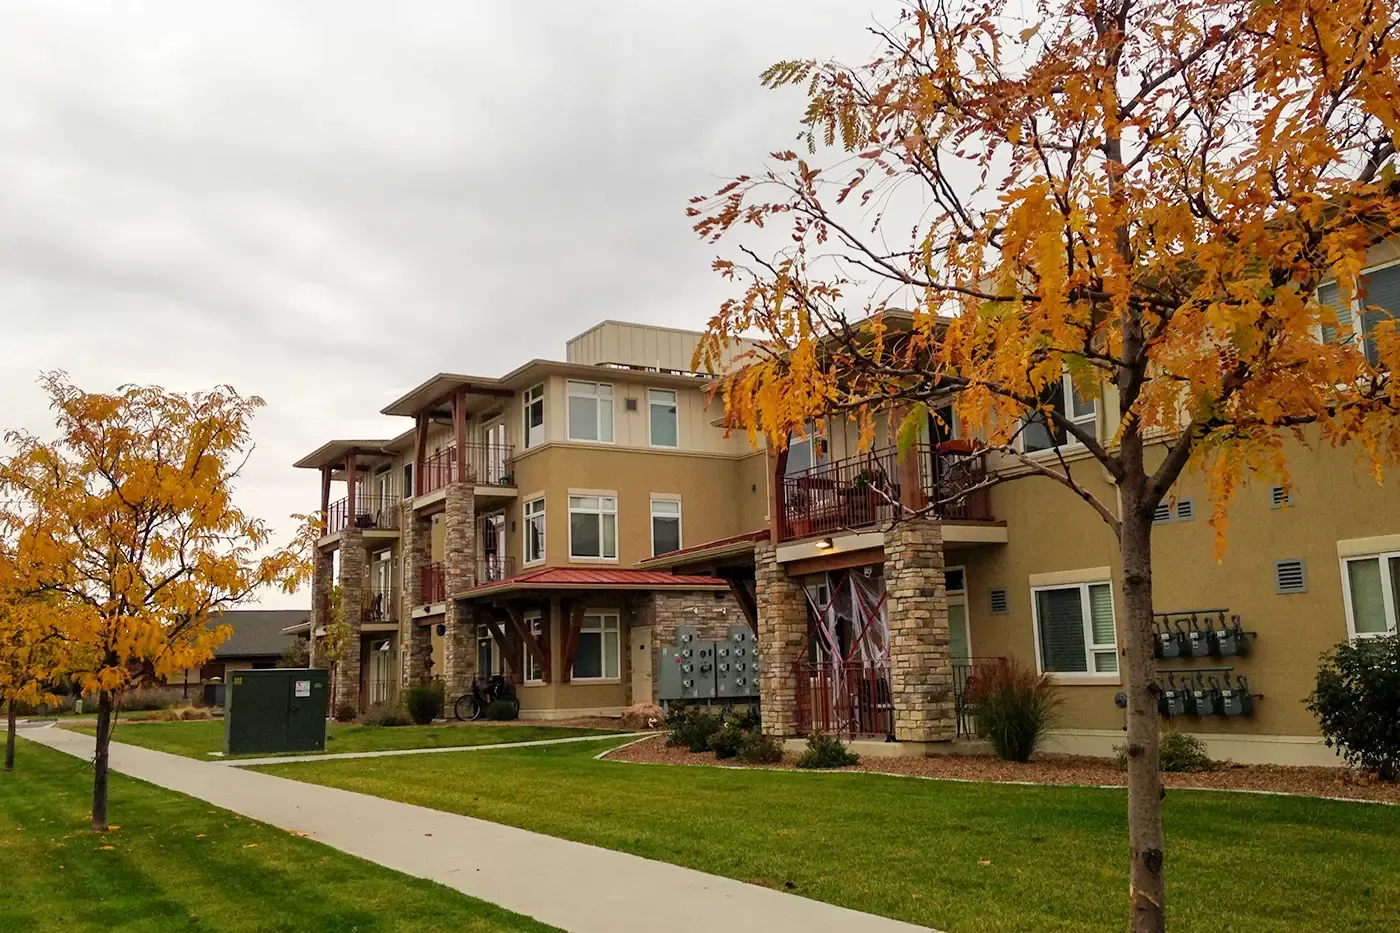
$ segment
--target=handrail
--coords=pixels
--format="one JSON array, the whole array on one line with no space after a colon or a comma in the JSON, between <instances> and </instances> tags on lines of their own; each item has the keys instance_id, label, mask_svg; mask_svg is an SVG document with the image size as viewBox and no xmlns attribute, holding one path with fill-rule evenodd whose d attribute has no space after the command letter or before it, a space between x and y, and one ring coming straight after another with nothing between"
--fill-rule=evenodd
<instances>
[{"instance_id":1,"label":"handrail","mask_svg":"<svg viewBox=\"0 0 1400 933\"><path fill-rule=\"evenodd\" d=\"M509 487L514 483L513 446L506 444L467 443L464 448L465 456L466 480L476 485ZM425 495L458 481L457 445L452 445L424 459L417 482L417 494Z\"/></svg>"}]
</instances>

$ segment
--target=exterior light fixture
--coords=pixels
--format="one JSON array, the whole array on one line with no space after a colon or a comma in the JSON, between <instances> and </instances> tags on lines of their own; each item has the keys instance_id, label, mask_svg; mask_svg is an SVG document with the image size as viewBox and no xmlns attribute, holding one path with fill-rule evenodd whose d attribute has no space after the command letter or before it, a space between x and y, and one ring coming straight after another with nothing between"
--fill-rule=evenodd
<instances>
[{"instance_id":1,"label":"exterior light fixture","mask_svg":"<svg viewBox=\"0 0 1400 933\"><path fill-rule=\"evenodd\" d=\"M834 546L832 539L828 537L825 537L815 542L815 547L820 550L831 550Z\"/></svg>"}]
</instances>

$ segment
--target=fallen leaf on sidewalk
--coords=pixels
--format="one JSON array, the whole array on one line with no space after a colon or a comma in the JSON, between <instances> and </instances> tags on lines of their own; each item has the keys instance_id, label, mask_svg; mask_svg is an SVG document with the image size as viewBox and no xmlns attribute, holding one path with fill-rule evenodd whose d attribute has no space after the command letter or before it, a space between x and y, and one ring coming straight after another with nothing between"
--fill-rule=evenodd
<instances>
[{"instance_id":1,"label":"fallen leaf on sidewalk","mask_svg":"<svg viewBox=\"0 0 1400 933\"><path fill-rule=\"evenodd\" d=\"M251 844L246 844L242 847L245 849L254 847L258 847L257 846L256 842Z\"/></svg>"},{"instance_id":2,"label":"fallen leaf on sidewalk","mask_svg":"<svg viewBox=\"0 0 1400 933\"><path fill-rule=\"evenodd\" d=\"M978 863L981 866L987 866L991 865L991 860L980 860L979 858Z\"/></svg>"}]
</instances>

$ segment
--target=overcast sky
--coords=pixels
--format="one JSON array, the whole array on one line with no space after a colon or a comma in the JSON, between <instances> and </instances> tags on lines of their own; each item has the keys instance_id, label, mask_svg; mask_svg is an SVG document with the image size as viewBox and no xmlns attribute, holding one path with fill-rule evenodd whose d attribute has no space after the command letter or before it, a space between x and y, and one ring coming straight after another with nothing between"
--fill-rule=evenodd
<instances>
[{"instance_id":1,"label":"overcast sky","mask_svg":"<svg viewBox=\"0 0 1400 933\"><path fill-rule=\"evenodd\" d=\"M0 426L46 431L51 420L34 380L43 369L64 368L85 388L102 391L130 381L190 390L225 382L268 401L253 426L257 445L239 501L286 533L286 514L317 507L318 478L289 464L330 437L393 435L408 426L376 412L407 388L440 370L500 374L533 357L562 357L564 340L606 317L698 329L726 292L708 268L715 249L696 240L683 213L687 196L712 191L719 179L761 167L765 153L793 144L801 94L763 90L756 74L777 59L796 57L862 58L875 46L863 27L892 17L896 0L706 0L702 2L276 2L62 3L3 0L0 20Z\"/></svg>"}]
</instances>

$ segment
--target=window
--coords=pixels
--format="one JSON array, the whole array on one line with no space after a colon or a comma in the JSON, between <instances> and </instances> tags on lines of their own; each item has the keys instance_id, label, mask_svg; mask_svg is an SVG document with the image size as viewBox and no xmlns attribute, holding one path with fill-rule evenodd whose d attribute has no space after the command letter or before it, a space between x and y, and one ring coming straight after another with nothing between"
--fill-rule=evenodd
<instances>
[{"instance_id":1,"label":"window","mask_svg":"<svg viewBox=\"0 0 1400 933\"><path fill-rule=\"evenodd\" d=\"M678 447L678 422L677 393L671 390L649 389L648 393L650 442L652 446L673 448Z\"/></svg>"},{"instance_id":2,"label":"window","mask_svg":"<svg viewBox=\"0 0 1400 933\"><path fill-rule=\"evenodd\" d=\"M577 558L617 559L617 501L615 497L584 496L569 496L570 522L569 527L570 556Z\"/></svg>"},{"instance_id":3,"label":"window","mask_svg":"<svg viewBox=\"0 0 1400 933\"><path fill-rule=\"evenodd\" d=\"M524 521L524 562L527 564L544 560L546 555L545 544L545 499L541 497L524 503L523 507Z\"/></svg>"},{"instance_id":4,"label":"window","mask_svg":"<svg viewBox=\"0 0 1400 933\"><path fill-rule=\"evenodd\" d=\"M617 613L590 613L585 615L581 626L572 672L572 680L601 679L617 679L620 675L620 619Z\"/></svg>"},{"instance_id":5,"label":"window","mask_svg":"<svg viewBox=\"0 0 1400 933\"><path fill-rule=\"evenodd\" d=\"M1337 326L1322 325L1323 341L1330 343L1351 343L1359 341L1369 362L1375 366L1378 362L1377 349L1369 336L1380 322L1400 318L1400 263L1394 263L1362 274L1359 284L1359 293L1349 302L1343 300L1338 286L1333 282L1318 288L1319 303L1333 307L1338 320Z\"/></svg>"},{"instance_id":6,"label":"window","mask_svg":"<svg viewBox=\"0 0 1400 933\"><path fill-rule=\"evenodd\" d=\"M613 420L613 388L610 384L572 381L568 381L568 436L570 440L594 441L611 443L614 439Z\"/></svg>"},{"instance_id":7,"label":"window","mask_svg":"<svg viewBox=\"0 0 1400 933\"><path fill-rule=\"evenodd\" d=\"M505 673L503 657L487 625L477 625L477 631L478 652L477 663L478 677L484 678Z\"/></svg>"},{"instance_id":8,"label":"window","mask_svg":"<svg viewBox=\"0 0 1400 933\"><path fill-rule=\"evenodd\" d=\"M1344 559L1344 582L1349 629L1354 636L1362 637L1381 635L1396 631L1400 600L1400 551Z\"/></svg>"},{"instance_id":9,"label":"window","mask_svg":"<svg viewBox=\"0 0 1400 933\"><path fill-rule=\"evenodd\" d=\"M415 493L413 483L413 462L403 464L402 473L402 488L404 497L412 497Z\"/></svg>"},{"instance_id":10,"label":"window","mask_svg":"<svg viewBox=\"0 0 1400 933\"><path fill-rule=\"evenodd\" d=\"M1096 398L1081 398L1067 372L1058 383L1049 386L1042 396L1042 403L1052 407L1055 412L1094 434L1096 419ZM1027 420L1021 435L1024 452L1028 453L1060 446L1068 446L1079 443L1070 438L1067 431L1054 423L1041 411ZM1070 400L1066 410L1066 399Z\"/></svg>"},{"instance_id":11,"label":"window","mask_svg":"<svg viewBox=\"0 0 1400 933\"><path fill-rule=\"evenodd\" d=\"M542 667L530 651L527 645L520 646L525 658L525 665L524 679L525 683L542 683L544 679L544 672ZM539 642L544 638L541 613L537 610L524 613L522 618L530 634Z\"/></svg>"},{"instance_id":12,"label":"window","mask_svg":"<svg viewBox=\"0 0 1400 933\"><path fill-rule=\"evenodd\" d=\"M1112 675L1118 672L1115 623L1111 587L1110 583L1091 583L1067 586L1032 589L1041 669L1048 672Z\"/></svg>"},{"instance_id":13,"label":"window","mask_svg":"<svg viewBox=\"0 0 1400 933\"><path fill-rule=\"evenodd\" d=\"M785 474L789 476L797 475L827 462L829 457L829 445L826 438L812 425L808 425L804 437L795 437L790 439L787 451L788 455Z\"/></svg>"},{"instance_id":14,"label":"window","mask_svg":"<svg viewBox=\"0 0 1400 933\"><path fill-rule=\"evenodd\" d=\"M669 553L681 549L681 501L672 499L651 499L652 543L653 556Z\"/></svg>"},{"instance_id":15,"label":"window","mask_svg":"<svg viewBox=\"0 0 1400 933\"><path fill-rule=\"evenodd\" d=\"M545 441L544 418L544 385L540 384L530 388L523 396L523 420L522 447L527 448L537 446Z\"/></svg>"}]
</instances>

